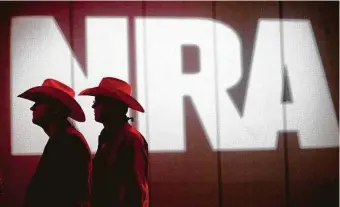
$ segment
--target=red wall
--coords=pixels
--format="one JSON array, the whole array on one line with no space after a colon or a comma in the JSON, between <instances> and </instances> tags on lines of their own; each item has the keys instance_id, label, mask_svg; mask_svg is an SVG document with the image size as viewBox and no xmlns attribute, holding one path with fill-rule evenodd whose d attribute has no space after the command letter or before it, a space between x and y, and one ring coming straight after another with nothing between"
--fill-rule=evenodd
<instances>
[{"instance_id":1,"label":"red wall","mask_svg":"<svg viewBox=\"0 0 340 207\"><path fill-rule=\"evenodd\" d=\"M207 206L211 207L224 206L338 206L339 187L338 158L339 148L311 149L300 149L298 143L298 135L294 133L279 133L279 144L277 149L272 151L244 151L214 152L210 148L194 107L190 99L185 99L187 149L186 153L151 153L151 178L150 183L152 207L183 206ZM109 16L147 16L180 17L206 17L219 20L229 25L238 32L242 41L244 73L240 86L246 84L252 53L257 22L259 18L279 18L279 6L277 2L169 2L165 3L151 2L43 2L36 3L28 2L15 3L6 2L0 2L0 86L3 96L0 101L0 169L3 175L5 189L3 202L4 206L20 206L27 185L39 160L39 156L11 156L10 127L10 22L12 16L25 15L51 15L55 17L66 38L70 43L80 63L85 66L85 56L84 17L88 15ZM324 67L334 106L338 119L339 107L339 82L338 19L339 9L338 2L283 2L282 12L284 18L310 19ZM132 80L135 75L135 60L133 38L134 30L132 20L130 26L130 59ZM285 159L284 148L287 147L287 159Z\"/></svg>"}]
</instances>

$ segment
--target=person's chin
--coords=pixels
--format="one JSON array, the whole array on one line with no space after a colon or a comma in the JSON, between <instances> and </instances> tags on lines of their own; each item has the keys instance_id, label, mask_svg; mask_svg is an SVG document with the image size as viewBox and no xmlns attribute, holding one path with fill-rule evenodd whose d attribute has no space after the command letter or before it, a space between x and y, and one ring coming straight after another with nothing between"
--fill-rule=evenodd
<instances>
[{"instance_id":1,"label":"person's chin","mask_svg":"<svg viewBox=\"0 0 340 207\"><path fill-rule=\"evenodd\" d=\"M43 121L44 122L42 117L33 116L32 119L32 123L39 126L42 126Z\"/></svg>"},{"instance_id":2,"label":"person's chin","mask_svg":"<svg viewBox=\"0 0 340 207\"><path fill-rule=\"evenodd\" d=\"M39 120L33 117L32 119L32 123L36 125L39 125Z\"/></svg>"},{"instance_id":3,"label":"person's chin","mask_svg":"<svg viewBox=\"0 0 340 207\"><path fill-rule=\"evenodd\" d=\"M101 120L100 117L95 115L95 121L101 123L103 122Z\"/></svg>"}]
</instances>

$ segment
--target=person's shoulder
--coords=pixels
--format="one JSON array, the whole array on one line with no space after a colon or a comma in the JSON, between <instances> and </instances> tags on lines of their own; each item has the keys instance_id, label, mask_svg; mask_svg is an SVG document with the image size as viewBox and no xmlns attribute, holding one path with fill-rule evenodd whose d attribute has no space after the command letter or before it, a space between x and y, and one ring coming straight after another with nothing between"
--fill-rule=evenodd
<instances>
[{"instance_id":1,"label":"person's shoulder","mask_svg":"<svg viewBox=\"0 0 340 207\"><path fill-rule=\"evenodd\" d=\"M66 130L66 136L70 137L70 139L81 140L81 141L85 141L85 139L82 133L73 127L68 127Z\"/></svg>"},{"instance_id":2,"label":"person's shoulder","mask_svg":"<svg viewBox=\"0 0 340 207\"><path fill-rule=\"evenodd\" d=\"M144 137L137 129L130 125L129 124L126 128L126 141L127 141L129 145L140 146L144 147L148 144L147 143Z\"/></svg>"},{"instance_id":3,"label":"person's shoulder","mask_svg":"<svg viewBox=\"0 0 340 207\"><path fill-rule=\"evenodd\" d=\"M70 127L66 129L65 138L64 136L64 141L71 146L76 147L80 147L84 148L88 151L90 151L88 144L85 138L82 133L73 127Z\"/></svg>"}]
</instances>

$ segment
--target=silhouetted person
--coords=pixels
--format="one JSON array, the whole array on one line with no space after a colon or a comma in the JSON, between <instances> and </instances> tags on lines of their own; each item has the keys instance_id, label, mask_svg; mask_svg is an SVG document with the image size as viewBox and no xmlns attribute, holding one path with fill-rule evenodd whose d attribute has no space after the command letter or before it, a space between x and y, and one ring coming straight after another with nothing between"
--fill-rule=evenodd
<instances>
[{"instance_id":1,"label":"silhouetted person","mask_svg":"<svg viewBox=\"0 0 340 207\"><path fill-rule=\"evenodd\" d=\"M83 110L74 98L75 93L71 88L56 80L50 79L46 79L41 86L31 88L18 96L36 102L31 108L33 115L32 122L43 129L49 138L35 172L27 189L24 205L26 207L72 207L89 206L90 196L90 174L92 166L91 155L88 145L82 134L69 122L68 117L81 122L85 121L85 116Z\"/></svg>"},{"instance_id":2,"label":"silhouetted person","mask_svg":"<svg viewBox=\"0 0 340 207\"><path fill-rule=\"evenodd\" d=\"M92 207L148 207L149 200L148 179L148 144L142 135L128 123L128 118L126 114L129 108L142 112L145 112L142 107L131 95L131 86L127 83L121 80L114 78L107 77L102 79L99 86L82 91L79 95L84 95L95 96L95 100L92 108L94 108L95 120L103 124L104 128L99 136L99 142L97 151L93 161L92 194Z\"/></svg>"}]
</instances>

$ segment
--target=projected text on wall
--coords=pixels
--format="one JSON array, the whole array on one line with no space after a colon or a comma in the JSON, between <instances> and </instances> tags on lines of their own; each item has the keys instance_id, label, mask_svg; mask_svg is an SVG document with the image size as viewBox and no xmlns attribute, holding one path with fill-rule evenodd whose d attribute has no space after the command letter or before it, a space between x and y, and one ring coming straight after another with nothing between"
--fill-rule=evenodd
<instances>
[{"instance_id":1,"label":"projected text on wall","mask_svg":"<svg viewBox=\"0 0 340 207\"><path fill-rule=\"evenodd\" d=\"M242 53L242 43L237 31L225 24L211 19L177 18L164 18L148 17L135 19L136 64L137 98L146 110L146 114L138 114L138 128L145 136L149 143L150 152L185 152L185 131L183 101L183 96L189 96L195 107L212 150L271 150L276 148L278 131L297 131L301 148L321 148L338 146L338 125L321 59L311 25L309 20L292 20L260 19L258 23L250 68L249 84L246 93L244 109L242 115L238 112L227 91L238 83L242 77L243 60ZM12 154L41 154L47 140L47 135L38 127L32 124L30 107L32 102L15 97L29 88L41 84L45 78L54 78L72 86L77 94L84 88L97 86L102 77L113 76L129 81L128 21L127 17L110 17L104 18L86 17L86 59L87 74L85 75L73 52L53 17L26 16L13 18L11 32L11 134ZM103 126L93 121L92 97L77 97L87 117L87 122L76 124L87 140L93 152L97 149L97 138ZM182 45L196 45L200 52L200 72L185 75L182 71ZM283 82L282 65L286 65L293 102L289 103L282 103ZM283 26L283 52L285 62L281 62L280 29L281 22ZM284 104L286 108L287 127L285 130L282 113Z\"/></svg>"}]
</instances>

